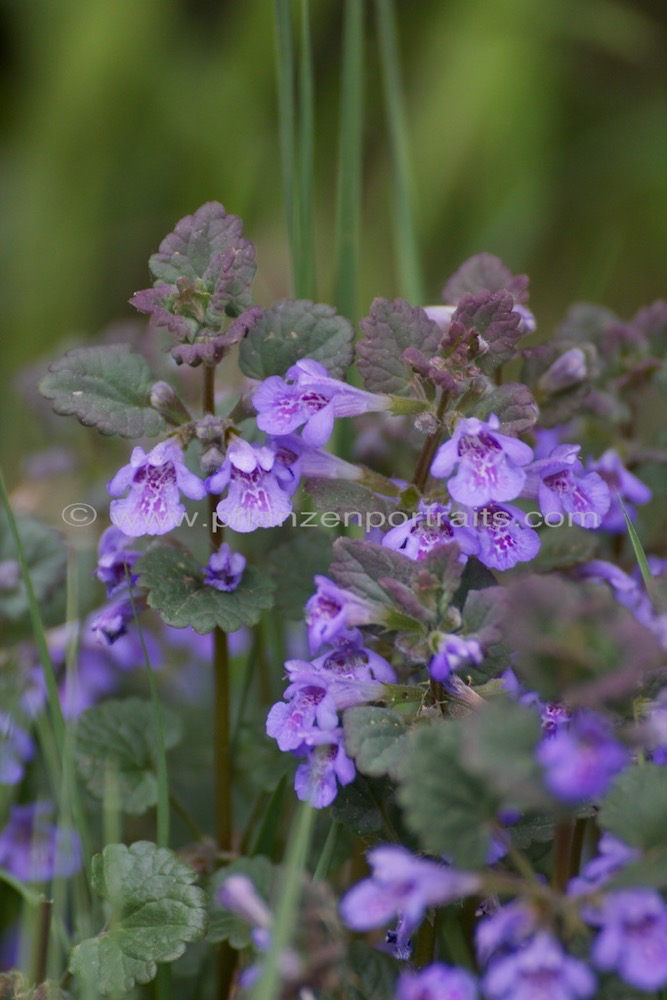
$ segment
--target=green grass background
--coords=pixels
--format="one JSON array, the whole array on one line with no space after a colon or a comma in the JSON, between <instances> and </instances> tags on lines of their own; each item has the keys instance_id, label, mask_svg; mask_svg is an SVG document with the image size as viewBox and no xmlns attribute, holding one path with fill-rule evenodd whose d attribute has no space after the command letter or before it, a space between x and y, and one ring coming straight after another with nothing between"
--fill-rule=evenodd
<instances>
[{"instance_id":1,"label":"green grass background","mask_svg":"<svg viewBox=\"0 0 667 1000\"><path fill-rule=\"evenodd\" d=\"M27 439L11 380L26 365L59 351L62 339L74 333L92 335L111 320L132 315L126 299L146 282L146 259L176 220L210 198L241 215L258 250L257 298L265 303L290 293L289 261L280 172L272 0L5 0L0 8L0 190L3 204L0 246L1 368L7 387L0 395L3 436L11 470ZM534 306L546 334L572 299L599 299L626 314L664 292L667 254L667 100L666 76L667 7L644 0L396 0L418 242L427 299L436 302L443 278L470 254L485 249L500 254L512 268L531 273ZM359 302L362 312L375 294L391 296L401 292L392 233L391 165L372 3L365 7L363 212ZM315 187L318 299L331 300L334 279L335 186L342 28L342 0L311 0L315 77Z\"/></svg>"}]
</instances>

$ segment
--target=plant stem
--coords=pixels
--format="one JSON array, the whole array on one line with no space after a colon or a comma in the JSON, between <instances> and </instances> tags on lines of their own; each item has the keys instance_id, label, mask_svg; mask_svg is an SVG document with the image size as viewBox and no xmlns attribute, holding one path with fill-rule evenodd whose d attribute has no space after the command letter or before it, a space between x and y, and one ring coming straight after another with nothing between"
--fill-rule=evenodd
<instances>
[{"instance_id":1,"label":"plant stem","mask_svg":"<svg viewBox=\"0 0 667 1000\"><path fill-rule=\"evenodd\" d=\"M422 492L427 482L432 462L442 435L442 428L441 424L449 399L448 393L442 392L436 415L438 427L433 433L426 438L417 462L414 474L411 482Z\"/></svg>"},{"instance_id":2,"label":"plant stem","mask_svg":"<svg viewBox=\"0 0 667 1000\"><path fill-rule=\"evenodd\" d=\"M554 863L552 881L555 889L563 891L569 879L570 867L570 855L573 837L573 825L571 820L564 820L556 826L554 849Z\"/></svg>"},{"instance_id":3,"label":"plant stem","mask_svg":"<svg viewBox=\"0 0 667 1000\"><path fill-rule=\"evenodd\" d=\"M233 830L232 807L232 789L229 656L226 633L217 627L213 633L214 732L214 767L216 819L216 838L219 852L231 852ZM230 994L236 962L236 952L231 949L228 943L223 942L218 949L217 962L218 1000L227 1000ZM215 366L204 365L202 407L205 414L215 414ZM209 494L209 537L211 554L219 549L223 540L223 532L216 522L216 498Z\"/></svg>"},{"instance_id":4,"label":"plant stem","mask_svg":"<svg viewBox=\"0 0 667 1000\"><path fill-rule=\"evenodd\" d=\"M39 905L38 918L38 925L36 934L35 947L31 977L32 982L37 985L42 983L46 979L49 942L51 924L52 902L45 897L41 897Z\"/></svg>"}]
</instances>

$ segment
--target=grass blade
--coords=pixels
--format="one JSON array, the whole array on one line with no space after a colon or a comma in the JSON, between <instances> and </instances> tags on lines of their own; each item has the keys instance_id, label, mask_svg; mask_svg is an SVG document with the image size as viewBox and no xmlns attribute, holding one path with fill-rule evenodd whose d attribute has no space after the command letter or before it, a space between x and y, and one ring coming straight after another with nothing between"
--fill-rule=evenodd
<instances>
[{"instance_id":1,"label":"grass blade","mask_svg":"<svg viewBox=\"0 0 667 1000\"><path fill-rule=\"evenodd\" d=\"M412 206L413 198L406 119L403 99L395 13L393 0L376 0L376 13L386 112L393 166L396 240L401 295L414 305L423 303L423 289Z\"/></svg>"},{"instance_id":2,"label":"grass blade","mask_svg":"<svg viewBox=\"0 0 667 1000\"><path fill-rule=\"evenodd\" d=\"M274 13L276 44L276 61L280 152L282 165L283 183L283 192L291 257L293 286L297 295L297 269L299 257L298 232L296 209L295 115L294 86L295 77L293 39L291 20L290 0L274 0Z\"/></svg>"},{"instance_id":3,"label":"grass blade","mask_svg":"<svg viewBox=\"0 0 667 1000\"><path fill-rule=\"evenodd\" d=\"M632 522L628 514L627 510L619 493L617 491L616 495L624 517L628 533L646 590L649 597L653 599L654 582L642 543Z\"/></svg>"},{"instance_id":4,"label":"grass blade","mask_svg":"<svg viewBox=\"0 0 667 1000\"><path fill-rule=\"evenodd\" d=\"M364 4L358 0L345 0L344 15L338 162L335 276L334 301L339 312L353 321L358 317L358 280L360 249L363 107Z\"/></svg>"},{"instance_id":5,"label":"grass blade","mask_svg":"<svg viewBox=\"0 0 667 1000\"><path fill-rule=\"evenodd\" d=\"M314 207L315 151L314 128L314 91L310 12L310 0L301 0L301 33L299 78L298 85L299 113L298 152L299 180L297 196L298 214L298 257L295 280L296 296L314 299L316 295L316 285Z\"/></svg>"},{"instance_id":6,"label":"grass blade","mask_svg":"<svg viewBox=\"0 0 667 1000\"><path fill-rule=\"evenodd\" d=\"M302 877L305 871L308 854L312 837L316 812L314 808L307 803L301 802L290 832L284 866L279 901L272 926L272 939L270 949L262 968L262 972L258 983L251 995L254 1000L277 1000L281 993L279 962L281 955L291 942L297 917Z\"/></svg>"}]
</instances>

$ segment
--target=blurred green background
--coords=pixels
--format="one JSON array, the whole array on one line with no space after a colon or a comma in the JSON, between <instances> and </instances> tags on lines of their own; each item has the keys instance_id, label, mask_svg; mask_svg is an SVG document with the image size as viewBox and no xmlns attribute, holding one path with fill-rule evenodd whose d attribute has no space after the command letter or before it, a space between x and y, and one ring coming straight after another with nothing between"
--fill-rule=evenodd
<instances>
[{"instance_id":1,"label":"blurred green background","mask_svg":"<svg viewBox=\"0 0 667 1000\"><path fill-rule=\"evenodd\" d=\"M131 316L127 298L147 282L146 259L178 218L213 198L244 218L247 234L258 245L257 297L264 303L291 293L279 163L272 0L4 0L0 10L2 231L0 269L2 313L2 434L11 467L23 448L26 421L11 385L17 372L45 356L58 354L62 340L73 333L91 335L112 320ZM429 299L437 301L443 279L470 253L489 249L532 277L532 302L542 330L547 333L573 299L601 300L625 315L664 293L667 258L667 5L643 0L397 0L419 245ZM367 2L364 201L361 309L377 294L399 293L392 236L390 163L371 0ZM316 61L318 299L331 299L342 4L340 0L312 0Z\"/></svg>"}]
</instances>

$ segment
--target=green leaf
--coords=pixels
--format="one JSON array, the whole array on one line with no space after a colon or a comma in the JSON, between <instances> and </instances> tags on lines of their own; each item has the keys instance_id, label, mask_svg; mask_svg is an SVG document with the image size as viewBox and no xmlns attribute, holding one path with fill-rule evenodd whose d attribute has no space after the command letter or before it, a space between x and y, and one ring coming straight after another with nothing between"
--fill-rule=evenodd
<instances>
[{"instance_id":1,"label":"green leaf","mask_svg":"<svg viewBox=\"0 0 667 1000\"><path fill-rule=\"evenodd\" d=\"M353 832L356 836L367 837L377 834L384 830L384 822L380 805L386 799L390 786L383 780L357 778L354 782L340 789L332 807L332 817Z\"/></svg>"},{"instance_id":2,"label":"green leaf","mask_svg":"<svg viewBox=\"0 0 667 1000\"><path fill-rule=\"evenodd\" d=\"M530 429L536 422L540 412L532 392L523 383L512 383L508 382L496 388L481 399L471 411L471 415L483 420L493 413L500 419L502 433L513 435L518 435Z\"/></svg>"},{"instance_id":3,"label":"green leaf","mask_svg":"<svg viewBox=\"0 0 667 1000\"><path fill-rule=\"evenodd\" d=\"M403 352L412 347L417 348L427 359L436 353L443 333L436 323L430 319L421 307L412 307L401 299L393 301L377 297L372 303L369 316L361 320L360 324L363 336L357 347L359 359L357 366L369 391L401 396L414 396L414 373L412 367L402 358Z\"/></svg>"},{"instance_id":4,"label":"green leaf","mask_svg":"<svg viewBox=\"0 0 667 1000\"><path fill-rule=\"evenodd\" d=\"M563 524L558 526L549 526L540 532L540 550L531 563L532 568L539 572L549 572L556 569L564 569L579 565L592 559L598 546L599 540L597 534L576 525Z\"/></svg>"},{"instance_id":5,"label":"green leaf","mask_svg":"<svg viewBox=\"0 0 667 1000\"><path fill-rule=\"evenodd\" d=\"M95 855L92 860L91 881L93 889L111 905L111 920L97 937L84 940L71 951L68 971L82 979L84 986L98 997L118 997L129 993L136 985L150 982L157 974L157 962L172 962L183 954L186 944L203 938L207 928L206 893L192 884L196 878L194 870L182 863L172 851L142 840L128 847L121 844L106 845L102 854Z\"/></svg>"},{"instance_id":6,"label":"green leaf","mask_svg":"<svg viewBox=\"0 0 667 1000\"><path fill-rule=\"evenodd\" d=\"M263 316L248 333L240 348L239 365L244 374L251 378L262 379L272 375L282 375L299 359L312 358L325 366L332 377L342 378L347 367L352 363L354 331L350 323L344 318L338 315L333 307L304 300L284 300L264 312Z\"/></svg>"},{"instance_id":7,"label":"green leaf","mask_svg":"<svg viewBox=\"0 0 667 1000\"><path fill-rule=\"evenodd\" d=\"M165 420L149 405L149 395L155 379L142 355L131 351L127 344L80 348L67 352L63 357L49 366L49 373L40 381L39 390L50 401L55 412L62 415L74 415L83 425L95 427L103 434L134 438L159 435L166 429Z\"/></svg>"},{"instance_id":8,"label":"green leaf","mask_svg":"<svg viewBox=\"0 0 667 1000\"><path fill-rule=\"evenodd\" d=\"M185 549L165 545L152 548L136 565L140 586L148 590L148 604L158 610L166 623L179 628L190 626L201 635L218 627L227 632L234 632L242 626L257 624L263 611L272 607L274 585L271 579L254 567L246 568L239 586L234 592L222 592L203 583L203 572L196 559Z\"/></svg>"},{"instance_id":9,"label":"green leaf","mask_svg":"<svg viewBox=\"0 0 667 1000\"><path fill-rule=\"evenodd\" d=\"M450 855L457 866L464 868L480 868L486 860L493 825L500 798L489 789L486 782L470 773L461 760L461 744L465 730L459 721L443 721L418 727L411 734L400 776L398 796L407 825L419 838L422 848L429 853Z\"/></svg>"},{"instance_id":10,"label":"green leaf","mask_svg":"<svg viewBox=\"0 0 667 1000\"><path fill-rule=\"evenodd\" d=\"M219 897L219 892L224 883L230 876L241 874L249 878L260 896L268 903L278 870L267 857L257 856L252 858L241 857L216 873L211 882L210 891L212 902L210 914L210 923L207 941L214 944L227 940L232 948L239 950L249 947L252 942L251 933L252 928L239 915L216 902Z\"/></svg>"},{"instance_id":11,"label":"green leaf","mask_svg":"<svg viewBox=\"0 0 667 1000\"><path fill-rule=\"evenodd\" d=\"M599 818L600 825L630 846L647 850L664 846L667 827L667 776L663 767L650 763L642 766L636 766L622 773L616 780L603 802Z\"/></svg>"},{"instance_id":12,"label":"green leaf","mask_svg":"<svg viewBox=\"0 0 667 1000\"><path fill-rule=\"evenodd\" d=\"M109 766L114 767L114 777L117 782L119 804L124 813L141 814L157 803L157 737L155 731L154 710L150 702L135 697L123 699L111 699L86 710L79 718L76 733L76 764L78 772L91 795L98 800L104 799L107 770ZM165 749L170 749L179 742L182 734L180 720L173 712L163 707L162 711L164 730Z\"/></svg>"},{"instance_id":13,"label":"green leaf","mask_svg":"<svg viewBox=\"0 0 667 1000\"><path fill-rule=\"evenodd\" d=\"M330 569L331 575L337 584L360 596L389 605L391 601L378 581L383 578L389 578L410 586L417 574L417 564L402 554L374 543L344 538L336 539L333 549L334 559Z\"/></svg>"},{"instance_id":14,"label":"green leaf","mask_svg":"<svg viewBox=\"0 0 667 1000\"><path fill-rule=\"evenodd\" d=\"M66 570L66 551L61 535L32 518L16 516L17 527L23 547L36 601L42 607L64 582ZM0 568L2 575L0 586L0 623L17 622L29 615L29 604L16 548L6 513L0 511Z\"/></svg>"},{"instance_id":15,"label":"green leaf","mask_svg":"<svg viewBox=\"0 0 667 1000\"><path fill-rule=\"evenodd\" d=\"M305 603L313 594L313 577L318 574L326 576L332 555L332 537L327 531L314 527L296 532L290 540L279 546L271 552L269 559L271 571L276 584L275 600L277 609L291 620L302 621Z\"/></svg>"},{"instance_id":16,"label":"green leaf","mask_svg":"<svg viewBox=\"0 0 667 1000\"><path fill-rule=\"evenodd\" d=\"M496 701L488 703L467 718L462 730L461 756L467 769L475 776L485 781L490 789L507 803L523 807L546 803L541 770L535 758L535 751L542 735L539 718L531 708L513 702L508 698L501 698Z\"/></svg>"},{"instance_id":17,"label":"green leaf","mask_svg":"<svg viewBox=\"0 0 667 1000\"><path fill-rule=\"evenodd\" d=\"M320 478L307 478L304 487L307 494L312 498L314 510L321 514L331 511L343 517L348 514L360 513L362 526L365 515L379 511L383 523L394 508L384 499L362 484L351 480ZM343 519L343 527L356 522L350 517L347 521ZM338 527L333 523L330 527Z\"/></svg>"},{"instance_id":18,"label":"green leaf","mask_svg":"<svg viewBox=\"0 0 667 1000\"><path fill-rule=\"evenodd\" d=\"M395 996L396 982L401 969L400 963L389 955L372 948L360 941L353 941L350 945L343 973L345 980L342 986L343 992L325 994L325 1000L336 1000L342 996L347 1000L390 1000Z\"/></svg>"},{"instance_id":19,"label":"green leaf","mask_svg":"<svg viewBox=\"0 0 667 1000\"><path fill-rule=\"evenodd\" d=\"M346 752L355 760L358 771L373 777L379 777L386 774L395 777L405 754L407 730L403 717L396 712L380 707L364 707L351 707L345 711L343 717Z\"/></svg>"}]
</instances>

